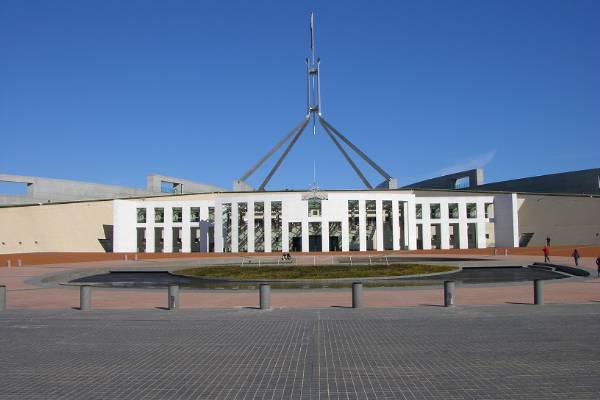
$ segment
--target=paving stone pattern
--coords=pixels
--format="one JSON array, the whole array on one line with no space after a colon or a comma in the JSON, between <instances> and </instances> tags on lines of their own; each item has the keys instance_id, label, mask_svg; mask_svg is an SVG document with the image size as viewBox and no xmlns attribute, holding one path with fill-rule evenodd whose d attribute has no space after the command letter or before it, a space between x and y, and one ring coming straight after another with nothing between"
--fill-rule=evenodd
<instances>
[{"instance_id":1,"label":"paving stone pattern","mask_svg":"<svg viewBox=\"0 0 600 400\"><path fill-rule=\"evenodd\" d=\"M453 308L427 307L386 310L357 310L338 308L315 310L288 310L170 311L160 310L132 311L8 311L0 313L0 399L358 399L600 399L600 304L541 306L515 305Z\"/></svg>"}]
</instances>

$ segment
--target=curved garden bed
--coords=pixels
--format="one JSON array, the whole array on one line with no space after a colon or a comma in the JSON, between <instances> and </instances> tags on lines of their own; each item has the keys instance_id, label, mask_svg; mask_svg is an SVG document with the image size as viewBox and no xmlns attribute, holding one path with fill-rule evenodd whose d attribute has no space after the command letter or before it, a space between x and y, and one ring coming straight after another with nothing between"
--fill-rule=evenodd
<instances>
[{"instance_id":1,"label":"curved garden bed","mask_svg":"<svg viewBox=\"0 0 600 400\"><path fill-rule=\"evenodd\" d=\"M309 265L279 266L213 266L185 269L176 271L177 275L210 279L218 279L242 281L271 280L269 281L284 280L320 280L366 278L386 278L437 274L458 271L458 267L443 265L415 264L397 264L383 265L360 265L356 266L338 265L313 266Z\"/></svg>"}]
</instances>

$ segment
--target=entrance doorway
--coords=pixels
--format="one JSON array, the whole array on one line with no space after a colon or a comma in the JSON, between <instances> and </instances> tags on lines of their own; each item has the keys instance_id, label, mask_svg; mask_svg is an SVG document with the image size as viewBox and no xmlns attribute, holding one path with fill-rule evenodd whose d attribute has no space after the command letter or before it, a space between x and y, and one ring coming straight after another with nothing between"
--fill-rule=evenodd
<instances>
[{"instance_id":1,"label":"entrance doorway","mask_svg":"<svg viewBox=\"0 0 600 400\"><path fill-rule=\"evenodd\" d=\"M468 248L476 248L477 246L477 224L475 223L468 223L468 232L467 230L468 238Z\"/></svg>"},{"instance_id":2,"label":"entrance doorway","mask_svg":"<svg viewBox=\"0 0 600 400\"><path fill-rule=\"evenodd\" d=\"M173 227L175 228L172 228L172 252L177 253L177 252L181 252L182 248L182 243L181 232L182 228L177 227Z\"/></svg>"},{"instance_id":3,"label":"entrance doorway","mask_svg":"<svg viewBox=\"0 0 600 400\"><path fill-rule=\"evenodd\" d=\"M137 251L138 253L142 253L146 251L146 229L144 228L137 228Z\"/></svg>"},{"instance_id":4,"label":"entrance doorway","mask_svg":"<svg viewBox=\"0 0 600 400\"><path fill-rule=\"evenodd\" d=\"M289 251L294 252L302 252L302 224L299 222L289 222Z\"/></svg>"},{"instance_id":5,"label":"entrance doorway","mask_svg":"<svg viewBox=\"0 0 600 400\"><path fill-rule=\"evenodd\" d=\"M155 235L154 240L155 248L154 252L158 253L162 253L164 250L164 245L163 228L161 227L162 228L155 227Z\"/></svg>"},{"instance_id":6,"label":"entrance doorway","mask_svg":"<svg viewBox=\"0 0 600 400\"><path fill-rule=\"evenodd\" d=\"M329 251L341 251L342 241L342 229L341 222L329 222Z\"/></svg>"},{"instance_id":7,"label":"entrance doorway","mask_svg":"<svg viewBox=\"0 0 600 400\"><path fill-rule=\"evenodd\" d=\"M309 222L308 226L309 230L309 252L322 252L322 239L321 222Z\"/></svg>"}]
</instances>

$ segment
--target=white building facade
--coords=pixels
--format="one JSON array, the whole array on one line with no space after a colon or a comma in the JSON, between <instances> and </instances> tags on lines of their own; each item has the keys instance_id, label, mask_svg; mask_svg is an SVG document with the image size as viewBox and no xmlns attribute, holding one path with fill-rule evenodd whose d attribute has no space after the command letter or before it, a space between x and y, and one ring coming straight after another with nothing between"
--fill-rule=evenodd
<instances>
[{"instance_id":1,"label":"white building facade","mask_svg":"<svg viewBox=\"0 0 600 400\"><path fill-rule=\"evenodd\" d=\"M519 238L516 194L500 194L398 190L380 190L330 191L231 192L176 196L148 199L115 200L113 204L113 251L118 252L317 252L364 251L505 247L517 247Z\"/></svg>"}]
</instances>

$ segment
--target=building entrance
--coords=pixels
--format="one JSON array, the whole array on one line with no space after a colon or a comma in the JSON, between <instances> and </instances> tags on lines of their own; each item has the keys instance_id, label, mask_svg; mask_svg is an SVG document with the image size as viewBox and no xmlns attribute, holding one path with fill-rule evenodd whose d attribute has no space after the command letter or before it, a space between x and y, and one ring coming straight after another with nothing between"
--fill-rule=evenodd
<instances>
[{"instance_id":1,"label":"building entrance","mask_svg":"<svg viewBox=\"0 0 600 400\"><path fill-rule=\"evenodd\" d=\"M309 230L309 252L322 252L322 239L321 222L311 222L308 224Z\"/></svg>"}]
</instances>

